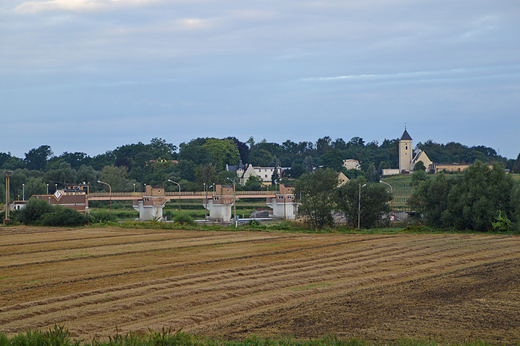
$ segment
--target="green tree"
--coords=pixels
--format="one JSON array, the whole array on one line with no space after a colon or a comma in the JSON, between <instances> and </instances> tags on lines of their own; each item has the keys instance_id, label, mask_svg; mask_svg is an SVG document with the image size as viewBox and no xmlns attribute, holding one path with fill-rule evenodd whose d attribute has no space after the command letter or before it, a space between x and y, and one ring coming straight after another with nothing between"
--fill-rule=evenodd
<instances>
[{"instance_id":1,"label":"green tree","mask_svg":"<svg viewBox=\"0 0 520 346\"><path fill-rule=\"evenodd\" d=\"M422 161L418 161L415 165L414 167L414 171L421 171L425 172L426 170L426 168L423 162Z\"/></svg>"},{"instance_id":2,"label":"green tree","mask_svg":"<svg viewBox=\"0 0 520 346\"><path fill-rule=\"evenodd\" d=\"M78 183L82 183L93 184L97 182L100 172L95 170L94 170L92 166L81 165L76 175L76 180Z\"/></svg>"},{"instance_id":3,"label":"green tree","mask_svg":"<svg viewBox=\"0 0 520 346\"><path fill-rule=\"evenodd\" d=\"M449 203L445 218L446 222L458 229L466 229L480 231L487 231L493 229L492 223L499 213L510 220L514 215L514 207L511 200L511 192L514 186L511 176L506 174L502 165L497 163L493 163L493 169L478 161L463 172L462 176L458 177L456 183L451 190L448 197Z\"/></svg>"},{"instance_id":4,"label":"green tree","mask_svg":"<svg viewBox=\"0 0 520 346\"><path fill-rule=\"evenodd\" d=\"M43 170L48 160L52 157L53 153L50 146L46 145L43 145L38 148L32 149L27 153L25 155L25 162L28 169L35 170Z\"/></svg>"},{"instance_id":5,"label":"green tree","mask_svg":"<svg viewBox=\"0 0 520 346\"><path fill-rule=\"evenodd\" d=\"M343 211L346 218L352 227L357 227L358 215L360 211L359 219L361 228L368 228L376 226L383 221L383 216L388 214L392 209L388 203L393 197L383 184L377 183L368 183L363 176L357 179L351 180L337 189L337 197L336 201L338 209Z\"/></svg>"},{"instance_id":6,"label":"green tree","mask_svg":"<svg viewBox=\"0 0 520 346\"><path fill-rule=\"evenodd\" d=\"M254 176L250 176L244 186L244 190L249 191L261 191L262 189L262 179L259 178L259 177L252 175Z\"/></svg>"},{"instance_id":7,"label":"green tree","mask_svg":"<svg viewBox=\"0 0 520 346\"><path fill-rule=\"evenodd\" d=\"M375 183L379 182L380 178L380 176L377 172L373 163L370 163L366 169L365 172L364 176L367 182L371 183Z\"/></svg>"},{"instance_id":8,"label":"green tree","mask_svg":"<svg viewBox=\"0 0 520 346\"><path fill-rule=\"evenodd\" d=\"M110 185L112 192L119 192L124 191L127 186L127 172L126 167L122 166L123 167L110 166L106 166L102 169L99 180L104 182ZM109 189L105 184L97 184L98 188L106 190L108 193Z\"/></svg>"},{"instance_id":9,"label":"green tree","mask_svg":"<svg viewBox=\"0 0 520 346\"><path fill-rule=\"evenodd\" d=\"M25 198L27 199L34 195L41 195L46 194L46 185L42 178L38 177L39 178L29 177L25 186Z\"/></svg>"},{"instance_id":10,"label":"green tree","mask_svg":"<svg viewBox=\"0 0 520 346\"><path fill-rule=\"evenodd\" d=\"M62 162L57 169L50 170L44 174L44 181L50 185L53 185L57 183L60 185L71 184L76 182L76 171L72 169L70 164L66 162Z\"/></svg>"},{"instance_id":11,"label":"green tree","mask_svg":"<svg viewBox=\"0 0 520 346\"><path fill-rule=\"evenodd\" d=\"M444 219L445 214L448 207L448 196L453 184L453 180L447 178L447 176L443 173L438 174L432 179L425 180L419 184L417 188L408 200L408 203L413 211L417 213L424 221L428 225L433 227L442 228L445 226Z\"/></svg>"},{"instance_id":12,"label":"green tree","mask_svg":"<svg viewBox=\"0 0 520 346\"><path fill-rule=\"evenodd\" d=\"M195 175L199 184L204 184L205 182L208 186L209 185L216 180L217 170L215 165L211 163L208 163L204 165L200 165L197 169L196 168Z\"/></svg>"},{"instance_id":13,"label":"green tree","mask_svg":"<svg viewBox=\"0 0 520 346\"><path fill-rule=\"evenodd\" d=\"M303 174L295 185L295 196L300 198L300 204L298 208L299 214L306 217L306 222L313 228L321 229L326 226L332 226L334 221L331 213L335 207L335 190L338 184L338 173L331 169L319 169L311 173Z\"/></svg>"},{"instance_id":14,"label":"green tree","mask_svg":"<svg viewBox=\"0 0 520 346\"><path fill-rule=\"evenodd\" d=\"M226 139L222 139L209 138L204 145L204 147L208 152L213 162L216 166L217 171L221 171L225 169L225 164L236 165L240 162L240 155L238 149L236 145L232 140Z\"/></svg>"}]
</instances>

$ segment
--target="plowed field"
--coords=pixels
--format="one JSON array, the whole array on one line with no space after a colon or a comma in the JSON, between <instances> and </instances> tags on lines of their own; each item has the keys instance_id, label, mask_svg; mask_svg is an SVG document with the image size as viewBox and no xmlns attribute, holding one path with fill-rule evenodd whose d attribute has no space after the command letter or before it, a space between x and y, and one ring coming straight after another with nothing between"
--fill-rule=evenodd
<instances>
[{"instance_id":1,"label":"plowed field","mask_svg":"<svg viewBox=\"0 0 520 346\"><path fill-rule=\"evenodd\" d=\"M454 342L479 339L494 343L520 343L520 236L425 234L373 235L322 235L255 232L209 232L105 228L69 229L18 227L0 228L0 332L11 335L30 328L46 329L55 324L67 326L73 336L88 340L112 335L117 331L142 333L165 326L196 334L240 339L252 334L267 336L293 335L298 338L313 338L331 334L348 338L353 336L389 342L400 338L431 338Z\"/></svg>"}]
</instances>

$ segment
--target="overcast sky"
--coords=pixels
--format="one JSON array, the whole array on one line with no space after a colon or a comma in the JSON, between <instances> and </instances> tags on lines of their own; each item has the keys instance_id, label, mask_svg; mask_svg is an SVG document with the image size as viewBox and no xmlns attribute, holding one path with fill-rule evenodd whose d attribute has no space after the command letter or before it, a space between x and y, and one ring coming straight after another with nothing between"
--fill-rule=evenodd
<instances>
[{"instance_id":1,"label":"overcast sky","mask_svg":"<svg viewBox=\"0 0 520 346\"><path fill-rule=\"evenodd\" d=\"M177 145L198 137L236 137L244 142L249 138L281 143L286 140L314 142L324 136L349 140L356 135L368 141L400 138L405 126L416 144L430 139L438 143L458 142L468 146L481 145L492 147L508 158L516 158L520 152L520 1L490 0L315 0L0 0L0 110L1 123L0 150L23 158L30 149L49 144L55 153L82 151L93 156L123 145L159 137Z\"/></svg>"}]
</instances>

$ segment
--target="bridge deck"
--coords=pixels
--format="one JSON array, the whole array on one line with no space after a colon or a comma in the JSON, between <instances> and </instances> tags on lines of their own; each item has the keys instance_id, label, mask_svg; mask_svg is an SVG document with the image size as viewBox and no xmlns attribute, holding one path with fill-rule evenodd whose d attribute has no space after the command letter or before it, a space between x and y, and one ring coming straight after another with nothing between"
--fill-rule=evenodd
<instances>
[{"instance_id":1,"label":"bridge deck","mask_svg":"<svg viewBox=\"0 0 520 346\"><path fill-rule=\"evenodd\" d=\"M143 198L144 194L143 192L118 192L114 193L92 193L87 195L87 199L91 201L98 200L139 200ZM204 192L167 192L164 196L165 200L194 199L203 199L207 196L209 198L213 196L213 192L208 192L207 194ZM236 194L237 199L250 198L271 198L276 197L275 192L265 191L237 191Z\"/></svg>"}]
</instances>

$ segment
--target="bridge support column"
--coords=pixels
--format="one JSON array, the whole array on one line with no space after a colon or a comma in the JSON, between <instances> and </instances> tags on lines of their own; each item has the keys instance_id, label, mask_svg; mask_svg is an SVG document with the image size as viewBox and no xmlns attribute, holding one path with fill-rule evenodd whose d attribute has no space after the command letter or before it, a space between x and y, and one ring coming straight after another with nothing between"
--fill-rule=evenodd
<instances>
[{"instance_id":1,"label":"bridge support column","mask_svg":"<svg viewBox=\"0 0 520 346\"><path fill-rule=\"evenodd\" d=\"M204 203L204 207L209 211L209 217L213 219L220 220L223 222L230 222L232 214L231 209L234 203L219 203L219 201L215 201L212 199L208 199L206 203Z\"/></svg>"},{"instance_id":2,"label":"bridge support column","mask_svg":"<svg viewBox=\"0 0 520 346\"><path fill-rule=\"evenodd\" d=\"M149 221L156 220L163 221L163 209L167 201L162 197L162 201L155 199L150 199L146 197L140 200L134 200L133 206L135 210L139 212L139 221Z\"/></svg>"},{"instance_id":3,"label":"bridge support column","mask_svg":"<svg viewBox=\"0 0 520 346\"><path fill-rule=\"evenodd\" d=\"M273 211L272 216L277 218L281 218L287 220L295 220L297 212L297 207L293 200L287 201L281 196L279 196L272 198L267 198L266 203Z\"/></svg>"}]
</instances>

